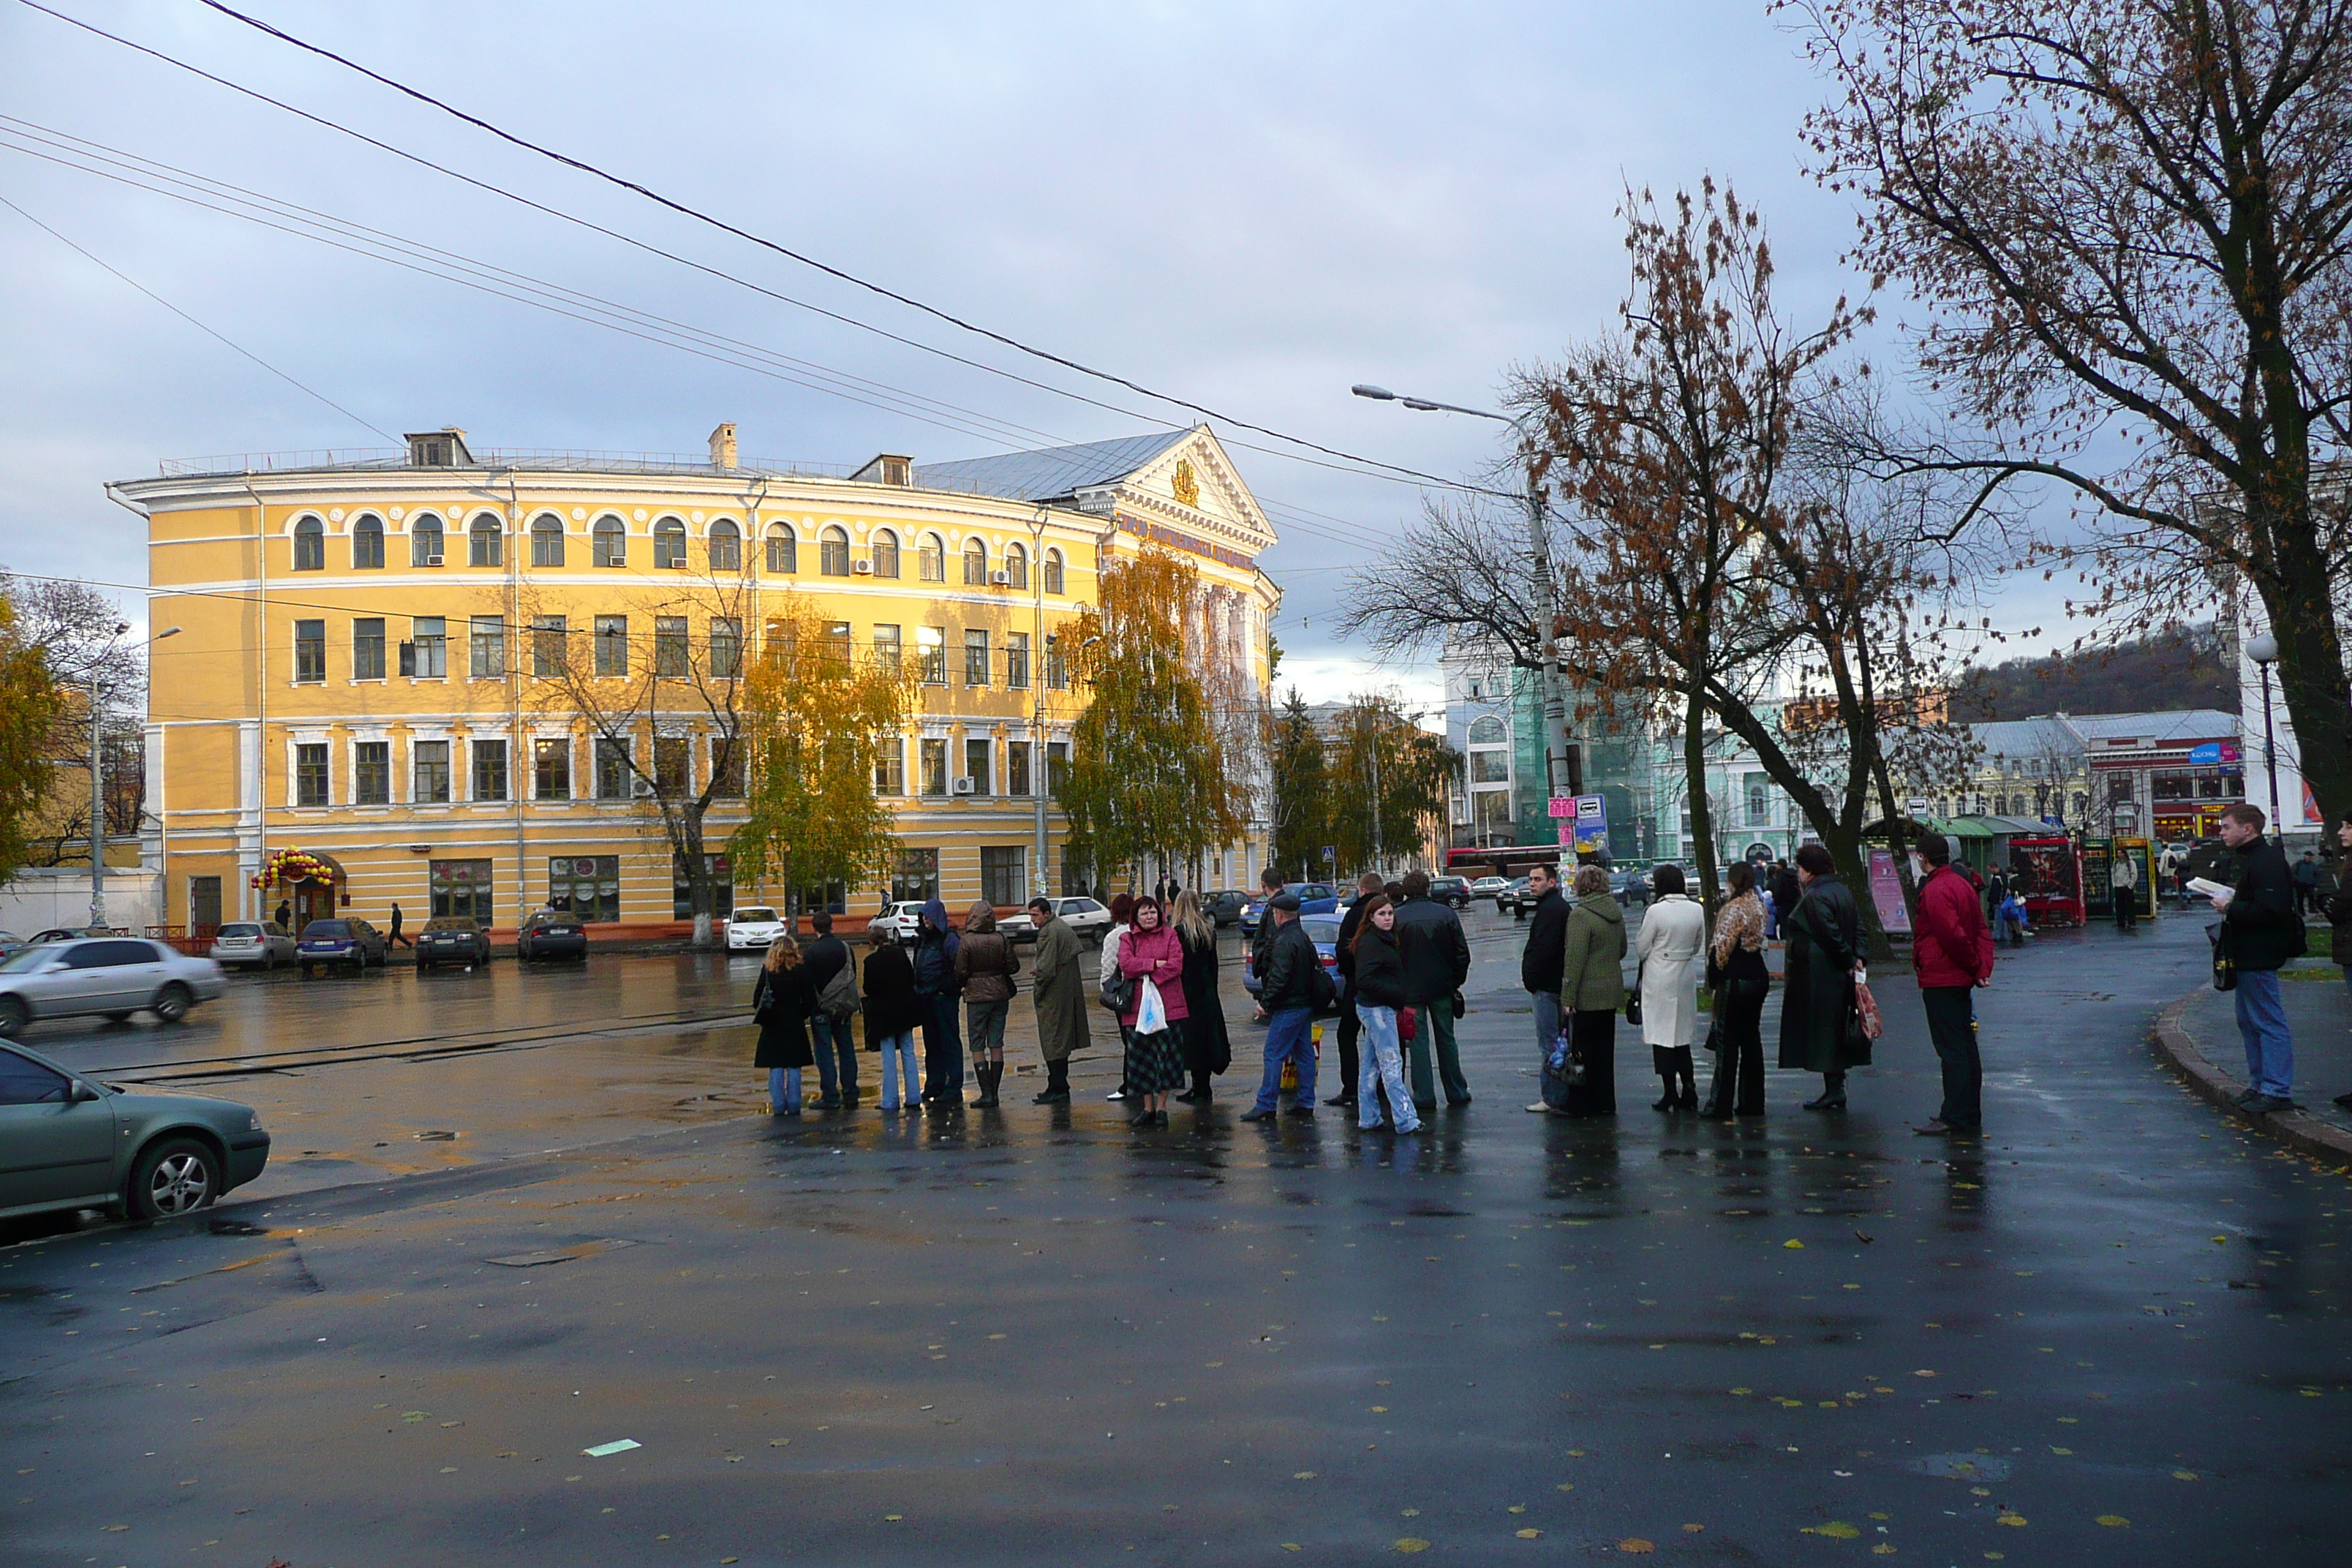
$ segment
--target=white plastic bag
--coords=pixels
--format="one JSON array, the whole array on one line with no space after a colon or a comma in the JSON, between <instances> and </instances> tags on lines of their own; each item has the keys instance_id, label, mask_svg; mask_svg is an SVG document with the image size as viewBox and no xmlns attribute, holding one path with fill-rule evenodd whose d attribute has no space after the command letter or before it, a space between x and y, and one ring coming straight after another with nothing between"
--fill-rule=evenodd
<instances>
[{"instance_id":1,"label":"white plastic bag","mask_svg":"<svg viewBox=\"0 0 2352 1568\"><path fill-rule=\"evenodd\" d=\"M1165 1030L1169 1026L1162 998L1155 984L1147 976L1141 980L1140 1000L1134 1027L1138 1035L1149 1035Z\"/></svg>"}]
</instances>

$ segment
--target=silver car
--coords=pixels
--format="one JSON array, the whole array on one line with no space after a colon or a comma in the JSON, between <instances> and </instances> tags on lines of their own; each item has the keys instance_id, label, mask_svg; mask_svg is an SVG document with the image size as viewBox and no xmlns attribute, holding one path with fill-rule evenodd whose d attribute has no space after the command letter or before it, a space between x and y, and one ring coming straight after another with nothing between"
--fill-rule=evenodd
<instances>
[{"instance_id":1,"label":"silver car","mask_svg":"<svg viewBox=\"0 0 2352 1568\"><path fill-rule=\"evenodd\" d=\"M266 970L274 969L281 963L292 963L296 957L296 942L282 927L273 922L232 922L219 927L209 954L213 961L225 966L232 964L256 965Z\"/></svg>"},{"instance_id":2,"label":"silver car","mask_svg":"<svg viewBox=\"0 0 2352 1568\"><path fill-rule=\"evenodd\" d=\"M58 1210L100 1208L142 1220L166 1218L206 1207L226 1191L257 1179L266 1164L271 1142L252 1108L233 1102L193 1096L129 1092L100 1083L21 1047L0 1043L0 1218Z\"/></svg>"},{"instance_id":3,"label":"silver car","mask_svg":"<svg viewBox=\"0 0 2352 1568\"><path fill-rule=\"evenodd\" d=\"M1108 909L1094 899L1086 897L1060 897L1048 900L1055 912L1082 941L1100 942L1108 932L1113 922Z\"/></svg>"},{"instance_id":4,"label":"silver car","mask_svg":"<svg viewBox=\"0 0 2352 1568\"><path fill-rule=\"evenodd\" d=\"M218 997L225 988L222 965L208 958L187 958L163 943L140 938L101 937L79 939L27 949L0 963L0 1036L16 1037L32 1020L99 1015L121 1022L143 1008L166 1023L178 1023L195 1003Z\"/></svg>"}]
</instances>

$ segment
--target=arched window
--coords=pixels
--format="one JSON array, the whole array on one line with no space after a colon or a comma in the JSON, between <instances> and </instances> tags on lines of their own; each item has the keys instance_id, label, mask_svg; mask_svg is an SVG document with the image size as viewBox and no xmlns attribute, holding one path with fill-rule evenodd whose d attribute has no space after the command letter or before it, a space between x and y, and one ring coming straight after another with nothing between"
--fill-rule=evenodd
<instances>
[{"instance_id":1,"label":"arched window","mask_svg":"<svg viewBox=\"0 0 2352 1568\"><path fill-rule=\"evenodd\" d=\"M708 531L708 548L711 573L740 573L741 569L740 534L736 525L730 521L722 519L713 522Z\"/></svg>"},{"instance_id":2,"label":"arched window","mask_svg":"<svg viewBox=\"0 0 2352 1568\"><path fill-rule=\"evenodd\" d=\"M323 524L317 517L306 517L297 521L293 538L293 569L297 571L324 571Z\"/></svg>"},{"instance_id":3,"label":"arched window","mask_svg":"<svg viewBox=\"0 0 2352 1568\"><path fill-rule=\"evenodd\" d=\"M562 568L565 563L565 543L562 520L552 514L542 514L534 520L531 531L531 566Z\"/></svg>"},{"instance_id":4,"label":"arched window","mask_svg":"<svg viewBox=\"0 0 2352 1568\"><path fill-rule=\"evenodd\" d=\"M444 534L441 521L434 514L425 513L412 519L409 527L412 568L436 567L441 564L444 552Z\"/></svg>"},{"instance_id":5,"label":"arched window","mask_svg":"<svg viewBox=\"0 0 2352 1568\"><path fill-rule=\"evenodd\" d=\"M1468 731L1468 743L1475 745L1506 743L1508 738L1505 724L1496 715L1481 715L1470 724Z\"/></svg>"},{"instance_id":6,"label":"arched window","mask_svg":"<svg viewBox=\"0 0 2352 1568\"><path fill-rule=\"evenodd\" d=\"M945 559L943 541L938 533L927 533L922 537L919 552L919 576L920 581L941 583L945 581Z\"/></svg>"},{"instance_id":7,"label":"arched window","mask_svg":"<svg viewBox=\"0 0 2352 1568\"><path fill-rule=\"evenodd\" d=\"M836 525L825 528L821 536L821 574L828 576L847 576L851 574L849 538L845 530Z\"/></svg>"},{"instance_id":8,"label":"arched window","mask_svg":"<svg viewBox=\"0 0 2352 1568\"><path fill-rule=\"evenodd\" d=\"M873 574L878 578L897 579L900 574L898 540L894 532L887 529L878 529L872 537L871 556Z\"/></svg>"},{"instance_id":9,"label":"arched window","mask_svg":"<svg viewBox=\"0 0 2352 1568\"><path fill-rule=\"evenodd\" d=\"M1065 560L1062 551L1057 548L1049 548L1045 552L1044 565L1044 592L1058 595L1065 594Z\"/></svg>"},{"instance_id":10,"label":"arched window","mask_svg":"<svg viewBox=\"0 0 2352 1568\"><path fill-rule=\"evenodd\" d=\"M354 521L352 531L352 563L354 570L379 570L384 567L384 545L383 521L373 514L363 514Z\"/></svg>"},{"instance_id":11,"label":"arched window","mask_svg":"<svg viewBox=\"0 0 2352 1568\"><path fill-rule=\"evenodd\" d=\"M988 559L985 544L975 537L968 542L962 552L962 581L966 586L986 586L988 580Z\"/></svg>"},{"instance_id":12,"label":"arched window","mask_svg":"<svg viewBox=\"0 0 2352 1568\"><path fill-rule=\"evenodd\" d=\"M502 547L503 528L500 521L494 514L483 513L474 518L469 533L468 565L476 567L496 567L503 564Z\"/></svg>"},{"instance_id":13,"label":"arched window","mask_svg":"<svg viewBox=\"0 0 2352 1568\"><path fill-rule=\"evenodd\" d=\"M1015 589L1026 589L1028 585L1028 567L1026 552L1019 543L1007 544L1004 558L1004 569L1010 586Z\"/></svg>"},{"instance_id":14,"label":"arched window","mask_svg":"<svg viewBox=\"0 0 2352 1568\"><path fill-rule=\"evenodd\" d=\"M797 537L795 531L789 524L778 522L769 525L766 534L766 571L773 575L797 573Z\"/></svg>"},{"instance_id":15,"label":"arched window","mask_svg":"<svg viewBox=\"0 0 2352 1568\"><path fill-rule=\"evenodd\" d=\"M593 525L592 558L596 567L625 567L626 563L626 540L625 524L619 516L607 514L599 518Z\"/></svg>"},{"instance_id":16,"label":"arched window","mask_svg":"<svg viewBox=\"0 0 2352 1568\"><path fill-rule=\"evenodd\" d=\"M666 517L656 521L654 531L654 565L656 570L686 568L687 563L687 539L685 524L676 517Z\"/></svg>"}]
</instances>

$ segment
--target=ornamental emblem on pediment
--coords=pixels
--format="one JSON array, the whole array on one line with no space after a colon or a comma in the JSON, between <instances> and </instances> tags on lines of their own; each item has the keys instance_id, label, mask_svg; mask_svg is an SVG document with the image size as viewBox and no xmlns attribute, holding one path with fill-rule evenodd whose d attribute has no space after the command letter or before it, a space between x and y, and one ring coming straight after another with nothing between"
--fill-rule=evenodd
<instances>
[{"instance_id":1,"label":"ornamental emblem on pediment","mask_svg":"<svg viewBox=\"0 0 2352 1568\"><path fill-rule=\"evenodd\" d=\"M1179 503L1187 507L1197 507L1200 491L1199 482L1193 468L1189 459L1180 458L1174 468L1171 486L1174 498Z\"/></svg>"}]
</instances>

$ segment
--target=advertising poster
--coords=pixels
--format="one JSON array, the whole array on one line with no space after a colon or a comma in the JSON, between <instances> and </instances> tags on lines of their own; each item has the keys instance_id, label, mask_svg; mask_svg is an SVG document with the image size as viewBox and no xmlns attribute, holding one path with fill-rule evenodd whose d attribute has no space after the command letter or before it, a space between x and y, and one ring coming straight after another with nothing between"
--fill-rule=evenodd
<instances>
[{"instance_id":1,"label":"advertising poster","mask_svg":"<svg viewBox=\"0 0 2352 1568\"><path fill-rule=\"evenodd\" d=\"M1875 848L1869 851L1868 874L1871 894L1884 929L1890 933L1910 933L1912 929L1894 854L1888 849Z\"/></svg>"}]
</instances>

